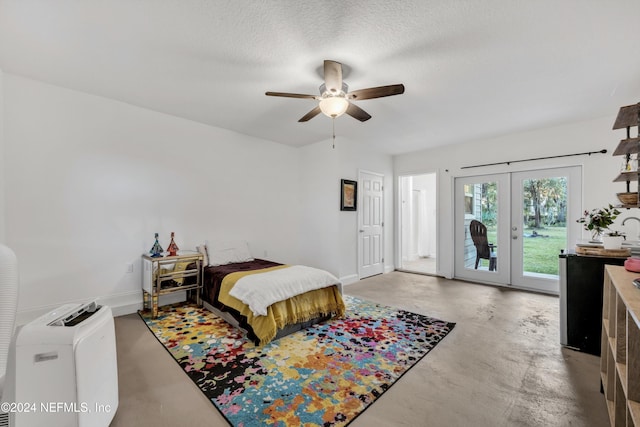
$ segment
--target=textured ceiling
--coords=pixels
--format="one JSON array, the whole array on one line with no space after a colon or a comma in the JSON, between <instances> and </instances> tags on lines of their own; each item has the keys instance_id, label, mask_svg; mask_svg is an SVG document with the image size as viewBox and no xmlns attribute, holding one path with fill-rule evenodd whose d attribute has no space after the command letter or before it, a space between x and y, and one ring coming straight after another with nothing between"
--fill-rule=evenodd
<instances>
[{"instance_id":1,"label":"textured ceiling","mask_svg":"<svg viewBox=\"0 0 640 427\"><path fill-rule=\"evenodd\" d=\"M351 90L403 82L407 90L403 95L358 102L373 118L363 124L345 115L335 122L337 137L365 141L379 150L394 154L607 115L615 115L619 106L640 101L640 32L638 28L640 0L598 0L300 1L22 0L0 0L0 67L4 71L297 147L331 137L331 119L321 115L304 124L296 121L316 105L313 100L266 97L265 90L316 94L322 81L321 68L324 58L345 63L345 79Z\"/></svg>"}]
</instances>

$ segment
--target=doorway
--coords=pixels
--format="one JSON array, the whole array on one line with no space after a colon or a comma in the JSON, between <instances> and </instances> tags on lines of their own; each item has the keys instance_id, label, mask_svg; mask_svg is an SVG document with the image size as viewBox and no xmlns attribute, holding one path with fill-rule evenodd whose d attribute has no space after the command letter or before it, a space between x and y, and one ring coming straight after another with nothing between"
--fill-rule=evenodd
<instances>
[{"instance_id":1,"label":"doorway","mask_svg":"<svg viewBox=\"0 0 640 427\"><path fill-rule=\"evenodd\" d=\"M577 240L580 232L578 224L568 219L581 217L581 166L568 167L459 178L455 179L455 277L485 283L490 283L554 294L559 294L559 252Z\"/></svg>"},{"instance_id":2,"label":"doorway","mask_svg":"<svg viewBox=\"0 0 640 427\"><path fill-rule=\"evenodd\" d=\"M399 182L400 204L400 250L399 256L400 264L399 269L410 272L433 275L437 275L437 220L436 216L437 208L437 187L436 172L416 175L401 176Z\"/></svg>"}]
</instances>

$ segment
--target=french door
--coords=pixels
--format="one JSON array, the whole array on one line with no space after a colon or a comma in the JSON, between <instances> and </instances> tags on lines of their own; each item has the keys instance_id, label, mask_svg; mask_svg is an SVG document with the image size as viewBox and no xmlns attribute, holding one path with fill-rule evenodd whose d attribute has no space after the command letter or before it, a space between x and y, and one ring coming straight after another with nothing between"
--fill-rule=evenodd
<instances>
[{"instance_id":1,"label":"french door","mask_svg":"<svg viewBox=\"0 0 640 427\"><path fill-rule=\"evenodd\" d=\"M555 294L559 292L558 271L558 256L560 250L572 246L579 237L580 229L574 220L581 216L581 166L568 167L489 175L455 178L455 277L473 281L503 285Z\"/></svg>"}]
</instances>

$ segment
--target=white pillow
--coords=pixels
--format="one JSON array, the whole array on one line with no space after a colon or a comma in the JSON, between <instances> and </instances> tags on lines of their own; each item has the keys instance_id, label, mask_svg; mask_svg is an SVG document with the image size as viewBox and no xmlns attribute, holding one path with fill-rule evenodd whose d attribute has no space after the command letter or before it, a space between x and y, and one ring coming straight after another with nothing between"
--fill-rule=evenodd
<instances>
[{"instance_id":1,"label":"white pillow","mask_svg":"<svg viewBox=\"0 0 640 427\"><path fill-rule=\"evenodd\" d=\"M203 255L203 265L205 265L205 266L209 265L209 259L206 245L202 244L204 245L197 246L196 248L199 253Z\"/></svg>"},{"instance_id":2,"label":"white pillow","mask_svg":"<svg viewBox=\"0 0 640 427\"><path fill-rule=\"evenodd\" d=\"M233 241L229 242L221 242L207 243L207 250L209 258L209 266L213 266L250 261L254 259L251 255L248 245L246 241Z\"/></svg>"}]
</instances>

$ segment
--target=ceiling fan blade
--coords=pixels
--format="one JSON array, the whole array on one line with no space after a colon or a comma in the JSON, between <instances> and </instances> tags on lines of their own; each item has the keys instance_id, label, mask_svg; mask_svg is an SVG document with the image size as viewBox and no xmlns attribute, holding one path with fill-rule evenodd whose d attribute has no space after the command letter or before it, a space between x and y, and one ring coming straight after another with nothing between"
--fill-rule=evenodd
<instances>
[{"instance_id":1,"label":"ceiling fan blade","mask_svg":"<svg viewBox=\"0 0 640 427\"><path fill-rule=\"evenodd\" d=\"M300 119L299 118L298 122L304 122L308 121L317 115L321 112L319 105L312 110L310 111L304 116Z\"/></svg>"},{"instance_id":2,"label":"ceiling fan blade","mask_svg":"<svg viewBox=\"0 0 640 427\"><path fill-rule=\"evenodd\" d=\"M362 89L353 91L348 93L347 96L348 99L363 100L383 97L401 94L404 93L404 89L405 89L403 84L396 84L394 85L382 86L378 87Z\"/></svg>"},{"instance_id":3,"label":"ceiling fan blade","mask_svg":"<svg viewBox=\"0 0 640 427\"><path fill-rule=\"evenodd\" d=\"M318 97L314 95L300 94L293 93L273 92L266 92L265 95L270 96L286 97L295 98L311 99L315 99Z\"/></svg>"},{"instance_id":4,"label":"ceiling fan blade","mask_svg":"<svg viewBox=\"0 0 640 427\"><path fill-rule=\"evenodd\" d=\"M332 93L339 93L342 89L342 64L338 62L330 60L324 60L324 73L325 85L327 90Z\"/></svg>"},{"instance_id":5,"label":"ceiling fan blade","mask_svg":"<svg viewBox=\"0 0 640 427\"><path fill-rule=\"evenodd\" d=\"M354 104L353 103L349 103L349 105L345 113L353 117L362 122L366 121L371 118L371 115L370 115L362 109Z\"/></svg>"}]
</instances>

